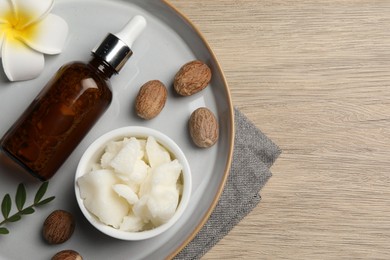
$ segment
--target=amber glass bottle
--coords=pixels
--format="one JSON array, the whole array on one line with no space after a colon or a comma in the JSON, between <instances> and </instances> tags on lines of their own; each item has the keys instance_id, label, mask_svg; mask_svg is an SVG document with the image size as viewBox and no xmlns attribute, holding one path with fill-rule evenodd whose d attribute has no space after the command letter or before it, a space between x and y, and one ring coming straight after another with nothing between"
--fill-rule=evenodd
<instances>
[{"instance_id":1,"label":"amber glass bottle","mask_svg":"<svg viewBox=\"0 0 390 260\"><path fill-rule=\"evenodd\" d=\"M110 33L92 53L92 58L89 63L73 62L63 66L47 84L21 116L7 132L1 140L1 148L5 154L15 161L31 174L44 182L52 177L95 123L111 104L112 94L109 80L111 76L119 71L132 54L130 47L135 39L146 25L144 18L136 15L122 31L115 35Z\"/></svg>"}]
</instances>

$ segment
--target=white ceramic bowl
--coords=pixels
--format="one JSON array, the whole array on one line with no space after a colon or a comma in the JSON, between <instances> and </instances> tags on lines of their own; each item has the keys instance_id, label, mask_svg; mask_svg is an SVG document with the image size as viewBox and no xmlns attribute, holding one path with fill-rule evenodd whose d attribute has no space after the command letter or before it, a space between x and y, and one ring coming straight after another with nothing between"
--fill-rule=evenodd
<instances>
[{"instance_id":1,"label":"white ceramic bowl","mask_svg":"<svg viewBox=\"0 0 390 260\"><path fill-rule=\"evenodd\" d=\"M88 221L98 230L111 237L123 240L142 240L154 237L164 232L178 221L187 207L190 197L192 186L192 181L190 168L187 160L184 154L177 144L174 141L164 134L156 130L150 128L134 126L129 126L113 130L103 135L93 142L87 149L83 155L78 165L75 177L75 191L77 202L82 212ZM90 172L92 164L98 162L104 150L107 143L114 140L121 140L125 137L147 138L145 137L152 136L174 156L180 162L183 167L182 173L183 177L183 192L178 206L174 215L168 222L150 230L135 232L128 232L120 230L104 224L98 220L95 216L88 211L84 205L84 201L80 196L80 191L77 183L77 179L86 173Z\"/></svg>"}]
</instances>

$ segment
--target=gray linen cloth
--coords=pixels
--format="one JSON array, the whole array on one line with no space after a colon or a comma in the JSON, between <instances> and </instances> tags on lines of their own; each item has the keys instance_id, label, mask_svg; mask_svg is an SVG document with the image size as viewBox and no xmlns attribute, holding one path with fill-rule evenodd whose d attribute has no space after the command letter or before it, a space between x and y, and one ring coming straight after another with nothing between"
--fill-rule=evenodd
<instances>
[{"instance_id":1,"label":"gray linen cloth","mask_svg":"<svg viewBox=\"0 0 390 260\"><path fill-rule=\"evenodd\" d=\"M199 259L226 235L250 212L257 206L261 198L259 194L260 190L271 176L270 168L282 151L275 144L249 121L247 117L235 108L235 122L236 132L233 156L233 160L230 173L223 192L217 205L207 222L195 237L174 259Z\"/></svg>"}]
</instances>

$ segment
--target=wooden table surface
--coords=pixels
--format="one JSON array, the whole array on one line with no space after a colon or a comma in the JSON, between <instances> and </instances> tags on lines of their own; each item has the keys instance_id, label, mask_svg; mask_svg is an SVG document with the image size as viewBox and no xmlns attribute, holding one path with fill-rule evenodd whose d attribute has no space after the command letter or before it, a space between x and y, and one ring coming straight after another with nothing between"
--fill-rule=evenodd
<instances>
[{"instance_id":1,"label":"wooden table surface","mask_svg":"<svg viewBox=\"0 0 390 260\"><path fill-rule=\"evenodd\" d=\"M390 259L390 0L207 0L171 0L173 4L187 16L202 32L216 54L229 84L234 105L250 118L258 128L280 146L283 152L272 168L273 176L261 192L263 202L206 255L203 259Z\"/></svg>"}]
</instances>

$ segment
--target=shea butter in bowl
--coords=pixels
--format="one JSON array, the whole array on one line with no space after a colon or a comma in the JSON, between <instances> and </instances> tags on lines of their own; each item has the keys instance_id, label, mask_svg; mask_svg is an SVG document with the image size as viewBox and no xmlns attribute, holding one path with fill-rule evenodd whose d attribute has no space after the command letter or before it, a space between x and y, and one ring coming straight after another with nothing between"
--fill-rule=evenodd
<instances>
[{"instance_id":1,"label":"shea butter in bowl","mask_svg":"<svg viewBox=\"0 0 390 260\"><path fill-rule=\"evenodd\" d=\"M174 141L164 134L156 130L144 127L135 127L131 126L113 130L101 136L89 146L83 155L78 165L75 177L75 192L78 205L88 221L96 228L107 235L122 240L142 240L154 237L164 232L177 222L187 207L190 197L192 184L190 167L184 153Z\"/></svg>"}]
</instances>

